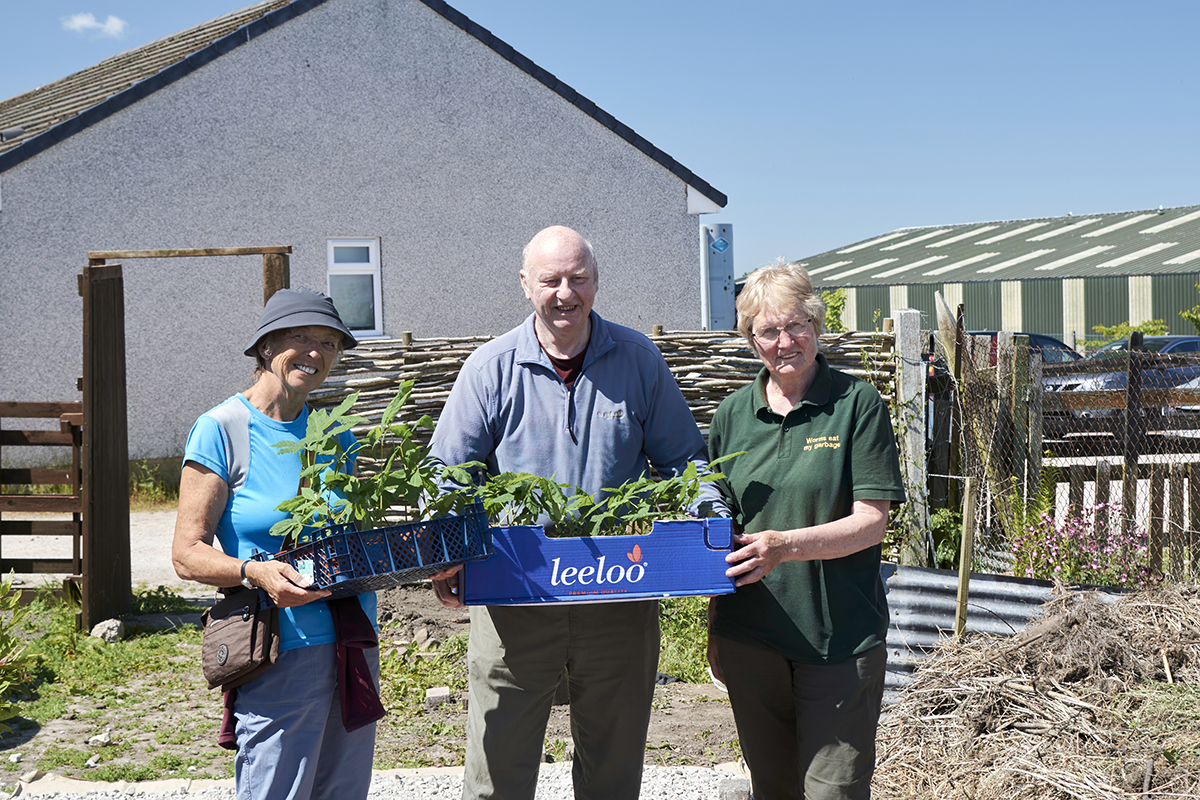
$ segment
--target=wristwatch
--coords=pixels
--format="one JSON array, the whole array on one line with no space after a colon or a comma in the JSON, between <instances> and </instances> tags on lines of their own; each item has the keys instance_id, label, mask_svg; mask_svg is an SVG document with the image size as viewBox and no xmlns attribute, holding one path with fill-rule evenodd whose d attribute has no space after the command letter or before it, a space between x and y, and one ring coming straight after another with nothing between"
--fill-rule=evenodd
<instances>
[{"instance_id":1,"label":"wristwatch","mask_svg":"<svg viewBox=\"0 0 1200 800\"><path fill-rule=\"evenodd\" d=\"M249 578L246 573L246 568L250 560L246 560L242 562L240 571L241 577L241 584L248 589L254 589L258 588Z\"/></svg>"}]
</instances>

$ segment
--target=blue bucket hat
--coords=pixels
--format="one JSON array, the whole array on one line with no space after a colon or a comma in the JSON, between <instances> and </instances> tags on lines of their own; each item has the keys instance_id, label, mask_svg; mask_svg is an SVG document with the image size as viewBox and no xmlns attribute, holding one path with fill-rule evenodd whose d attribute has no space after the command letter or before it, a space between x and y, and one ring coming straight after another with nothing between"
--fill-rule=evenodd
<instances>
[{"instance_id":1,"label":"blue bucket hat","mask_svg":"<svg viewBox=\"0 0 1200 800\"><path fill-rule=\"evenodd\" d=\"M325 326L339 331L343 338L343 349L353 348L359 343L342 321L330 297L320 292L301 287L278 290L268 301L264 307L256 334L244 351L245 356L256 357L258 344L266 334L282 329L309 326Z\"/></svg>"}]
</instances>

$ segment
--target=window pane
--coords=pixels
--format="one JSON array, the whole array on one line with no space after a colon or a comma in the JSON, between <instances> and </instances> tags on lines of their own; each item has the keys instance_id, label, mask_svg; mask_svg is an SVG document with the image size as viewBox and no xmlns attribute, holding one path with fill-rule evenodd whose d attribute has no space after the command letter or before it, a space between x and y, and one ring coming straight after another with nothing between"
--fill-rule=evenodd
<instances>
[{"instance_id":1,"label":"window pane","mask_svg":"<svg viewBox=\"0 0 1200 800\"><path fill-rule=\"evenodd\" d=\"M334 263L360 263L365 264L370 262L369 246L334 246Z\"/></svg>"},{"instance_id":2,"label":"window pane","mask_svg":"<svg viewBox=\"0 0 1200 800\"><path fill-rule=\"evenodd\" d=\"M372 330L376 328L375 317L373 275L344 275L330 274L329 279L331 296L341 318L350 330Z\"/></svg>"}]
</instances>

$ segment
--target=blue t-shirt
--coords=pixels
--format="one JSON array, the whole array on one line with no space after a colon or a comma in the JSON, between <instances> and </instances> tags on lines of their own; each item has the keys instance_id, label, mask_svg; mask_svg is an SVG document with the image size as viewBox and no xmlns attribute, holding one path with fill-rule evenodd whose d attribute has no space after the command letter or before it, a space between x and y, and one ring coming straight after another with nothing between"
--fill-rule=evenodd
<instances>
[{"instance_id":1,"label":"blue t-shirt","mask_svg":"<svg viewBox=\"0 0 1200 800\"><path fill-rule=\"evenodd\" d=\"M210 469L229 484L228 501L217 526L216 537L223 552L240 559L248 559L257 552L277 553L282 544L281 538L270 534L270 527L289 516L276 508L280 503L296 495L301 467L299 453L280 453L271 445L286 440L298 441L305 436L308 418L307 407L295 421L273 420L252 406L240 392L202 415L191 429L185 448L184 463L191 461ZM299 607L281 609L281 650L336 642L332 619L326 603L317 601ZM374 593L359 594L360 602L369 619L376 625L376 598ZM354 444L354 436L346 431L341 438L342 447L348 449Z\"/></svg>"}]
</instances>

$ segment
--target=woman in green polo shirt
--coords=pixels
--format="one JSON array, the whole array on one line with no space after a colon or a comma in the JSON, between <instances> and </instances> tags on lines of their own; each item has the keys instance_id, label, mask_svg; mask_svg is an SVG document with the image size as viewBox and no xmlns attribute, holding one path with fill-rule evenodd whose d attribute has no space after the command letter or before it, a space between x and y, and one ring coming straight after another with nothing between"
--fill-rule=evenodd
<instances>
[{"instance_id":1,"label":"woman in green polo shirt","mask_svg":"<svg viewBox=\"0 0 1200 800\"><path fill-rule=\"evenodd\" d=\"M711 425L709 459L746 451L722 466L726 494L743 533L735 538L736 550L727 557L738 590L710 602L709 660L715 676L727 686L756 800L797 797L812 800L868 798L875 757L875 734L884 686L887 607L880 573L881 547L890 505L905 497L889 412L873 386L831 368L817 349L826 310L803 267L781 262L752 272L737 300L738 328L765 366L756 379L721 402Z\"/></svg>"}]
</instances>

